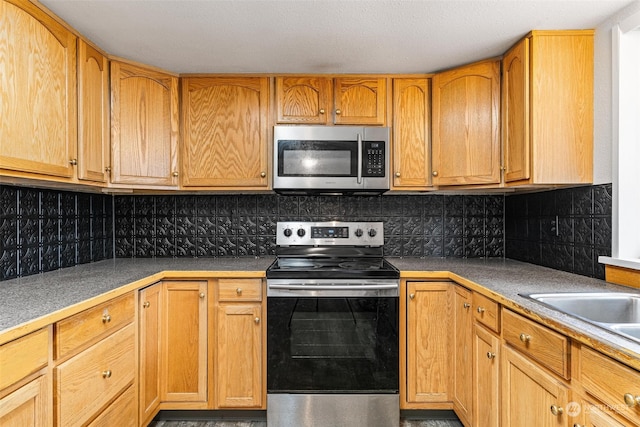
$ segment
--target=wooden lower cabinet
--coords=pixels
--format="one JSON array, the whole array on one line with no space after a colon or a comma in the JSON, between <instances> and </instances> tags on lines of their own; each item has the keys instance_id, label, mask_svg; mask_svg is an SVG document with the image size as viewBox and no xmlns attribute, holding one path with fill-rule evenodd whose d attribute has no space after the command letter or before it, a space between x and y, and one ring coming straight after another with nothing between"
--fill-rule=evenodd
<instances>
[{"instance_id":1,"label":"wooden lower cabinet","mask_svg":"<svg viewBox=\"0 0 640 427\"><path fill-rule=\"evenodd\" d=\"M501 410L503 426L518 427L557 427L570 425L566 410L568 399L568 387L530 360L507 345L502 345L502 374L501 378L502 390Z\"/></svg>"},{"instance_id":2,"label":"wooden lower cabinet","mask_svg":"<svg viewBox=\"0 0 640 427\"><path fill-rule=\"evenodd\" d=\"M137 408L135 392L135 387L132 385L125 391L102 413L87 426L92 427L110 427L114 426L121 427L136 427L137 416Z\"/></svg>"},{"instance_id":3,"label":"wooden lower cabinet","mask_svg":"<svg viewBox=\"0 0 640 427\"><path fill-rule=\"evenodd\" d=\"M584 399L581 403L575 402L581 405L575 409L580 412L575 417L571 419L571 427L625 427L629 426L615 419L610 410L604 405L597 405Z\"/></svg>"},{"instance_id":4,"label":"wooden lower cabinet","mask_svg":"<svg viewBox=\"0 0 640 427\"><path fill-rule=\"evenodd\" d=\"M451 357L453 361L451 390L454 408L456 413L465 426L469 426L471 421L473 397L472 375L473 369L473 316L471 310L472 292L461 286L452 285L453 289L453 344Z\"/></svg>"},{"instance_id":5,"label":"wooden lower cabinet","mask_svg":"<svg viewBox=\"0 0 640 427\"><path fill-rule=\"evenodd\" d=\"M451 336L451 290L452 286L450 282L436 282L406 281L406 293L403 297L406 310L406 317L400 327L406 327L406 341L400 345L405 348L405 357L401 357L401 363L405 364L401 381L401 409L451 409L450 386L450 378L452 365L450 356Z\"/></svg>"},{"instance_id":6,"label":"wooden lower cabinet","mask_svg":"<svg viewBox=\"0 0 640 427\"><path fill-rule=\"evenodd\" d=\"M138 406L140 425L147 425L157 412L160 402L161 382L161 332L160 327L162 320L162 283L157 283L139 291L138 307L139 347L139 402Z\"/></svg>"},{"instance_id":7,"label":"wooden lower cabinet","mask_svg":"<svg viewBox=\"0 0 640 427\"><path fill-rule=\"evenodd\" d=\"M162 356L161 381L162 385L161 400L165 402L183 402L185 406L175 405L174 409L205 409L207 402L207 362L208 358L207 345L207 281L198 281L176 280L163 282L162 324L161 328Z\"/></svg>"},{"instance_id":8,"label":"wooden lower cabinet","mask_svg":"<svg viewBox=\"0 0 640 427\"><path fill-rule=\"evenodd\" d=\"M22 426L45 427L52 425L51 414L51 384L46 375L38 377L30 382L7 395L0 398L0 426Z\"/></svg>"},{"instance_id":9,"label":"wooden lower cabinet","mask_svg":"<svg viewBox=\"0 0 640 427\"><path fill-rule=\"evenodd\" d=\"M498 427L500 423L500 390L500 341L498 337L490 332L483 326L476 323L473 328L473 355L472 380L473 386L472 421L471 425L475 427Z\"/></svg>"}]
</instances>

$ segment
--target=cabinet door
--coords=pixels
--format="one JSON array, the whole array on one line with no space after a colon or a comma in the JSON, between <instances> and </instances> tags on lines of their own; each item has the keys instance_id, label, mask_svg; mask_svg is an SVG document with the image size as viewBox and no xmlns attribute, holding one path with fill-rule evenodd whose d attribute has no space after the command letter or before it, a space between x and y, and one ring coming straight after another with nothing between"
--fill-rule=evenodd
<instances>
[{"instance_id":1,"label":"cabinet door","mask_svg":"<svg viewBox=\"0 0 640 427\"><path fill-rule=\"evenodd\" d=\"M185 402L207 402L207 283L203 281L165 281L162 312L163 317L162 334L162 401Z\"/></svg>"},{"instance_id":2,"label":"cabinet door","mask_svg":"<svg viewBox=\"0 0 640 427\"><path fill-rule=\"evenodd\" d=\"M162 283L158 283L140 291L139 296L139 356L140 360L139 371L139 416L141 425L145 425L156 414L160 399L161 363L161 324L162 314L161 309L163 300Z\"/></svg>"},{"instance_id":3,"label":"cabinet door","mask_svg":"<svg viewBox=\"0 0 640 427\"><path fill-rule=\"evenodd\" d=\"M455 413L468 424L471 419L472 411L472 371L473 349L473 316L471 311L472 295L470 291L460 286L455 286L453 294L453 341L451 357L453 361L452 380L452 384L451 389Z\"/></svg>"},{"instance_id":4,"label":"cabinet door","mask_svg":"<svg viewBox=\"0 0 640 427\"><path fill-rule=\"evenodd\" d=\"M78 45L78 178L82 180L101 182L107 182L106 174L109 169L109 145L107 117L108 103L108 62L105 56L82 40L79 40Z\"/></svg>"},{"instance_id":5,"label":"cabinet door","mask_svg":"<svg viewBox=\"0 0 640 427\"><path fill-rule=\"evenodd\" d=\"M183 109L183 156L184 186L216 187L229 189L236 188L259 188L263 189L268 187L268 147L267 134L269 87L268 78L257 77L239 78L227 77L214 78L205 77L201 78L184 78L182 83Z\"/></svg>"},{"instance_id":6,"label":"cabinet door","mask_svg":"<svg viewBox=\"0 0 640 427\"><path fill-rule=\"evenodd\" d=\"M332 103L332 83L330 78L320 77L294 76L296 77L277 77L275 81L276 87L276 97L277 123L304 124L328 124L331 115Z\"/></svg>"},{"instance_id":7,"label":"cabinet door","mask_svg":"<svg viewBox=\"0 0 640 427\"><path fill-rule=\"evenodd\" d=\"M50 402L52 401L49 381L47 381L47 376L40 376L32 381L6 396L0 399L0 425L5 426L22 426L47 427L52 425L51 416L52 410Z\"/></svg>"},{"instance_id":8,"label":"cabinet door","mask_svg":"<svg viewBox=\"0 0 640 427\"><path fill-rule=\"evenodd\" d=\"M386 78L349 77L334 78L334 99L335 113L334 124L367 125L385 125L386 121Z\"/></svg>"},{"instance_id":9,"label":"cabinet door","mask_svg":"<svg viewBox=\"0 0 640 427\"><path fill-rule=\"evenodd\" d=\"M613 418L610 410L609 413L605 412L606 405L595 405L584 401L580 411L584 414L585 421L584 427L625 427L625 424L622 423ZM636 421L640 422L640 420Z\"/></svg>"},{"instance_id":10,"label":"cabinet door","mask_svg":"<svg viewBox=\"0 0 640 427\"><path fill-rule=\"evenodd\" d=\"M178 102L178 78L171 75L116 61L111 61L111 101L112 183L155 186L177 186Z\"/></svg>"},{"instance_id":11,"label":"cabinet door","mask_svg":"<svg viewBox=\"0 0 640 427\"><path fill-rule=\"evenodd\" d=\"M500 183L500 128L499 123L500 101L500 67L498 61L485 61L437 74L433 77L433 167L434 185L496 184Z\"/></svg>"},{"instance_id":12,"label":"cabinet door","mask_svg":"<svg viewBox=\"0 0 640 427\"><path fill-rule=\"evenodd\" d=\"M262 307L260 303L221 303L218 307L217 325L216 366L216 396L218 408L261 408L263 403L263 365L262 360L263 334Z\"/></svg>"},{"instance_id":13,"label":"cabinet door","mask_svg":"<svg viewBox=\"0 0 640 427\"><path fill-rule=\"evenodd\" d=\"M564 412L568 401L568 391L565 386L534 363L507 346L502 346L502 400L501 404L502 422L503 426L559 427L568 425L568 415ZM558 411L556 415L551 411Z\"/></svg>"},{"instance_id":14,"label":"cabinet door","mask_svg":"<svg viewBox=\"0 0 640 427\"><path fill-rule=\"evenodd\" d=\"M430 138L430 92L428 79L394 79L393 84L393 184L394 189L423 190L431 185L430 163L431 163L429 142Z\"/></svg>"},{"instance_id":15,"label":"cabinet door","mask_svg":"<svg viewBox=\"0 0 640 427\"><path fill-rule=\"evenodd\" d=\"M23 0L0 1L0 26L2 33L0 40L0 68L2 72L2 89L0 95L0 169L4 169L65 178L73 178L77 144L76 89L76 36L29 1Z\"/></svg>"},{"instance_id":16,"label":"cabinet door","mask_svg":"<svg viewBox=\"0 0 640 427\"><path fill-rule=\"evenodd\" d=\"M478 324L474 324L473 347L473 408L472 425L475 427L498 427L500 424L499 401L499 373L500 369L499 350L500 342L498 338L482 326Z\"/></svg>"},{"instance_id":17,"label":"cabinet door","mask_svg":"<svg viewBox=\"0 0 640 427\"><path fill-rule=\"evenodd\" d=\"M450 283L430 282L407 282L407 348L406 399L408 403L425 403L450 401L449 394L449 386L451 369L450 358L450 338L451 334L450 311Z\"/></svg>"},{"instance_id":18,"label":"cabinet door","mask_svg":"<svg viewBox=\"0 0 640 427\"><path fill-rule=\"evenodd\" d=\"M506 53L503 59L503 103L502 118L504 149L504 181L508 182L529 179L530 175L529 92L529 39L525 38Z\"/></svg>"}]
</instances>

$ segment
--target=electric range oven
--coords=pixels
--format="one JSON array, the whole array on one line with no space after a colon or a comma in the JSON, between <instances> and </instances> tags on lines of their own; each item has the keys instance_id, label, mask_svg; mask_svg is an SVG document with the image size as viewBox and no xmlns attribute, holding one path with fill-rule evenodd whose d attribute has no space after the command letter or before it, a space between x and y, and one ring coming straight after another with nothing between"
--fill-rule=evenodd
<instances>
[{"instance_id":1,"label":"electric range oven","mask_svg":"<svg viewBox=\"0 0 640 427\"><path fill-rule=\"evenodd\" d=\"M399 422L399 312L399 271L383 258L383 223L377 222L278 222L277 227L276 260L267 270L267 419L269 427L397 426Z\"/></svg>"}]
</instances>

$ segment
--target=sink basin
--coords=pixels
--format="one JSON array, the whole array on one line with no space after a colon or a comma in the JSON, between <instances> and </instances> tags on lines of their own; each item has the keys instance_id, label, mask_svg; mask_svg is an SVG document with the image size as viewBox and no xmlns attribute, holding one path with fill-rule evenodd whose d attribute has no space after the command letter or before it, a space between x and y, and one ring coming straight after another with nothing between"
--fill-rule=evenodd
<instances>
[{"instance_id":1,"label":"sink basin","mask_svg":"<svg viewBox=\"0 0 640 427\"><path fill-rule=\"evenodd\" d=\"M545 293L521 294L521 296L528 298L565 313L581 319L590 323L631 339L640 342L640 294L630 293L579 293Z\"/></svg>"}]
</instances>

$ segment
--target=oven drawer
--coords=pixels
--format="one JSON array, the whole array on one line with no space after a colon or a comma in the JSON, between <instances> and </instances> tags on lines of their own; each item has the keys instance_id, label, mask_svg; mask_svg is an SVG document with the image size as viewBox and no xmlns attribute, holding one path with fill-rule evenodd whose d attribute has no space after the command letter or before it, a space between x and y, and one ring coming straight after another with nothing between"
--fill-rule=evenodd
<instances>
[{"instance_id":1,"label":"oven drawer","mask_svg":"<svg viewBox=\"0 0 640 427\"><path fill-rule=\"evenodd\" d=\"M218 279L218 301L262 301L262 279Z\"/></svg>"}]
</instances>

